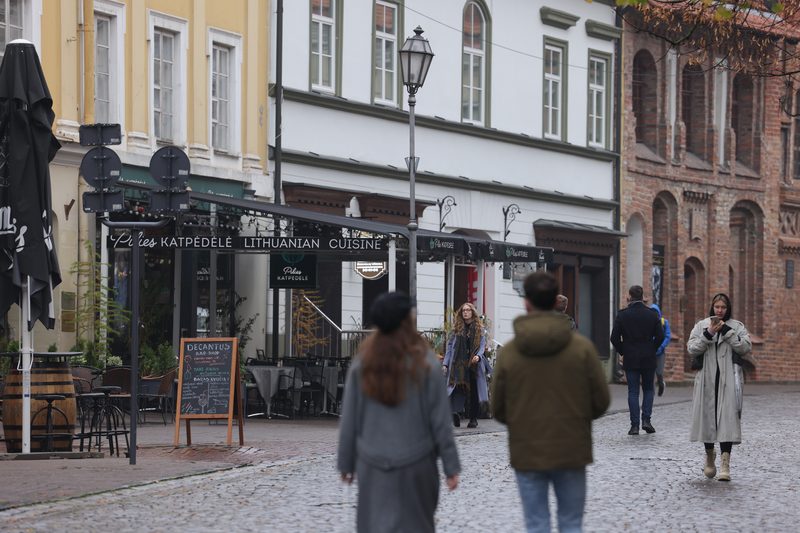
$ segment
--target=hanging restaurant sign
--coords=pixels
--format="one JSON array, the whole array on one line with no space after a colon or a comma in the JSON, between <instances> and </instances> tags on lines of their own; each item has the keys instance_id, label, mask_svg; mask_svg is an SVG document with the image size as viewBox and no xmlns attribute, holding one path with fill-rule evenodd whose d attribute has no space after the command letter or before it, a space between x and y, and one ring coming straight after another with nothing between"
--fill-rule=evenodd
<instances>
[{"instance_id":1,"label":"hanging restaurant sign","mask_svg":"<svg viewBox=\"0 0 800 533\"><path fill-rule=\"evenodd\" d=\"M366 280L377 280L384 276L388 270L386 262L378 262L356 261L354 268L356 273Z\"/></svg>"},{"instance_id":2,"label":"hanging restaurant sign","mask_svg":"<svg viewBox=\"0 0 800 533\"><path fill-rule=\"evenodd\" d=\"M270 288L304 288L313 289L317 288L317 259L316 255L309 254L277 253L271 257L269 275Z\"/></svg>"},{"instance_id":3,"label":"hanging restaurant sign","mask_svg":"<svg viewBox=\"0 0 800 533\"><path fill-rule=\"evenodd\" d=\"M286 251L313 252L354 252L385 251L387 247L383 239L377 238L359 238L339 237L327 238L295 236L291 237L271 236L148 236L142 235L139 240L140 247L146 249L211 249L220 251L229 250ZM112 248L131 248L132 238L130 234L108 236L108 246Z\"/></svg>"}]
</instances>

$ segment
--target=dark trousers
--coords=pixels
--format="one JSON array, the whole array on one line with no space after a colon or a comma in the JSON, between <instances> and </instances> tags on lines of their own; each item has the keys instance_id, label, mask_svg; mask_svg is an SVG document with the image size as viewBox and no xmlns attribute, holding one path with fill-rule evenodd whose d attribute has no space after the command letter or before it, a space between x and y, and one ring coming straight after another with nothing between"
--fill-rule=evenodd
<instances>
[{"instance_id":1,"label":"dark trousers","mask_svg":"<svg viewBox=\"0 0 800 533\"><path fill-rule=\"evenodd\" d=\"M628 401L631 425L639 427L640 423L639 392L640 386L643 394L641 408L641 418L648 421L651 417L654 398L654 386L655 368L648 369L629 369L625 371L626 375L628 390Z\"/></svg>"},{"instance_id":2,"label":"dark trousers","mask_svg":"<svg viewBox=\"0 0 800 533\"><path fill-rule=\"evenodd\" d=\"M457 414L465 411L468 419L478 419L480 412L480 407L477 388L477 369L471 366L468 371L469 387L469 398L464 389L460 387L453 391L451 398L451 406L453 414Z\"/></svg>"}]
</instances>

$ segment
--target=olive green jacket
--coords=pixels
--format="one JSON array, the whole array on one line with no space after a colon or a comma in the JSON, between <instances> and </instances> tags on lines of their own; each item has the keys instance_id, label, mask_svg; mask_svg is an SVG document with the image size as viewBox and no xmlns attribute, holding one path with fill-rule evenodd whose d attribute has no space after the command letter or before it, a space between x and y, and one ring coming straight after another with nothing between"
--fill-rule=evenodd
<instances>
[{"instance_id":1,"label":"olive green jacket","mask_svg":"<svg viewBox=\"0 0 800 533\"><path fill-rule=\"evenodd\" d=\"M511 466L518 470L538 470L580 468L593 462L591 430L592 420L600 417L608 408L610 401L609 389L594 345L579 333L572 331L566 315L550 311L535 311L514 320L515 337L499 354L493 375L491 400L494 417L508 427Z\"/></svg>"}]
</instances>

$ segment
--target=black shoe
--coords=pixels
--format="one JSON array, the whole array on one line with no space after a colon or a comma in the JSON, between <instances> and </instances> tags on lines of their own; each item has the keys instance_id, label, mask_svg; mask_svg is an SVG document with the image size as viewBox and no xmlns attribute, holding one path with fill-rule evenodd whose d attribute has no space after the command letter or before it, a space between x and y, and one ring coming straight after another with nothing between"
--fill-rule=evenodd
<instances>
[{"instance_id":1,"label":"black shoe","mask_svg":"<svg viewBox=\"0 0 800 533\"><path fill-rule=\"evenodd\" d=\"M467 426L469 428L476 428L478 427L478 423L476 419L475 418L471 418Z\"/></svg>"},{"instance_id":2,"label":"black shoe","mask_svg":"<svg viewBox=\"0 0 800 533\"><path fill-rule=\"evenodd\" d=\"M656 431L649 420L643 420L642 423L642 429L644 429L648 434L655 433Z\"/></svg>"},{"instance_id":3,"label":"black shoe","mask_svg":"<svg viewBox=\"0 0 800 533\"><path fill-rule=\"evenodd\" d=\"M657 393L660 398L663 394L665 389L665 382L663 378L664 377L658 377L658 388Z\"/></svg>"},{"instance_id":4,"label":"black shoe","mask_svg":"<svg viewBox=\"0 0 800 533\"><path fill-rule=\"evenodd\" d=\"M632 425L628 433L628 435L639 435L639 426L633 425Z\"/></svg>"},{"instance_id":5,"label":"black shoe","mask_svg":"<svg viewBox=\"0 0 800 533\"><path fill-rule=\"evenodd\" d=\"M451 416L453 416L453 423L454 427L460 427L460 415L456 413L455 413Z\"/></svg>"}]
</instances>

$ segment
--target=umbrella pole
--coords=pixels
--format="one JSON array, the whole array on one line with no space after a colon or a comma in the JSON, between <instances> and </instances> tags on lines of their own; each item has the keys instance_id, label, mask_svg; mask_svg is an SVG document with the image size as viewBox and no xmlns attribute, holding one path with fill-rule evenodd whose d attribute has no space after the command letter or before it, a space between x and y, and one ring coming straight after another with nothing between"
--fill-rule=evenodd
<instances>
[{"instance_id":1,"label":"umbrella pole","mask_svg":"<svg viewBox=\"0 0 800 533\"><path fill-rule=\"evenodd\" d=\"M22 454L30 454L31 436L31 378L32 356L32 332L27 328L30 321L30 290L29 277L25 276L22 287L22 296L20 303L22 319L21 332L21 355L20 359L22 376Z\"/></svg>"}]
</instances>

